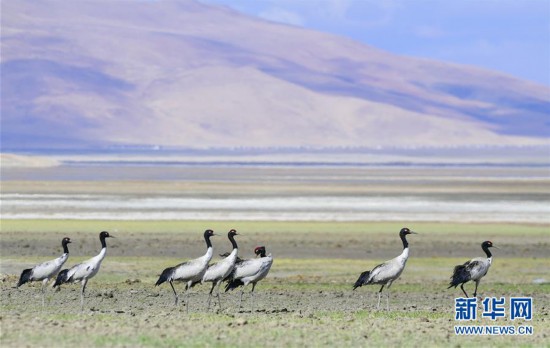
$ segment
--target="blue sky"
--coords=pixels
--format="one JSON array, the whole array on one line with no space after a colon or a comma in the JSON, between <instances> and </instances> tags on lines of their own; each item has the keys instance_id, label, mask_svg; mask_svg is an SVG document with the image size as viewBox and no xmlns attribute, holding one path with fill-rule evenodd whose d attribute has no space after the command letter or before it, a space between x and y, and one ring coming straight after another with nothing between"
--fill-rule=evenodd
<instances>
[{"instance_id":1,"label":"blue sky","mask_svg":"<svg viewBox=\"0 0 550 348\"><path fill-rule=\"evenodd\" d=\"M343 0L202 0L202 2L223 5L251 15L274 21L341 35L401 55L421 57L477 66L497 71L550 86L550 0Z\"/></svg>"}]
</instances>

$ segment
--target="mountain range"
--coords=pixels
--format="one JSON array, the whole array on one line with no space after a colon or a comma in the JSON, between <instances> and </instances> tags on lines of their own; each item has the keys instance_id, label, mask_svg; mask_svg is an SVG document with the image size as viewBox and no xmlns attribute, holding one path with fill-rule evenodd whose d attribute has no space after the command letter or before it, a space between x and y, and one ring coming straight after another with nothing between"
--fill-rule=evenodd
<instances>
[{"instance_id":1,"label":"mountain range","mask_svg":"<svg viewBox=\"0 0 550 348\"><path fill-rule=\"evenodd\" d=\"M98 146L143 145L195 148L224 147L416 147L431 147L493 145L533 145L548 144L550 132L550 87L475 67L397 55L342 37L250 17L230 9L191 1L9 1L2 1L1 110L2 148L84 148Z\"/></svg>"}]
</instances>

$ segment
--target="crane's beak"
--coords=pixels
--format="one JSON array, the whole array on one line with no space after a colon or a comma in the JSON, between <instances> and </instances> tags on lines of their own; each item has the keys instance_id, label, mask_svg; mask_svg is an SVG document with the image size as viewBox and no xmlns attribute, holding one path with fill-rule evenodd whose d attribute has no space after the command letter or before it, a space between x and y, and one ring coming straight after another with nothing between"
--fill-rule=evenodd
<instances>
[{"instance_id":1,"label":"crane's beak","mask_svg":"<svg viewBox=\"0 0 550 348\"><path fill-rule=\"evenodd\" d=\"M491 247L497 248L495 249L503 250L503 249L494 245Z\"/></svg>"},{"instance_id":2,"label":"crane's beak","mask_svg":"<svg viewBox=\"0 0 550 348\"><path fill-rule=\"evenodd\" d=\"M419 234L417 232L409 231L411 235L412 234Z\"/></svg>"},{"instance_id":3,"label":"crane's beak","mask_svg":"<svg viewBox=\"0 0 550 348\"><path fill-rule=\"evenodd\" d=\"M111 238L116 238L114 236L110 235L108 236Z\"/></svg>"}]
</instances>

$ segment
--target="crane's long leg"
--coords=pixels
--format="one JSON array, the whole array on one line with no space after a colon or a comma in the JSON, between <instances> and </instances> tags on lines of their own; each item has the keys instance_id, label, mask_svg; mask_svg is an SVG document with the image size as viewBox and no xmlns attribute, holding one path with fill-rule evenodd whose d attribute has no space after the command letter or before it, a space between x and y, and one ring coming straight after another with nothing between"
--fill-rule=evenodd
<instances>
[{"instance_id":1,"label":"crane's long leg","mask_svg":"<svg viewBox=\"0 0 550 348\"><path fill-rule=\"evenodd\" d=\"M86 278L82 280L81 295L81 311L83 311L84 302L84 298L85 290L87 283L88 279Z\"/></svg>"},{"instance_id":2,"label":"crane's long leg","mask_svg":"<svg viewBox=\"0 0 550 348\"><path fill-rule=\"evenodd\" d=\"M209 293L209 295L207 309L208 310L210 309L212 293L216 284L217 283L213 282L212 285L211 289Z\"/></svg>"},{"instance_id":3,"label":"crane's long leg","mask_svg":"<svg viewBox=\"0 0 550 348\"><path fill-rule=\"evenodd\" d=\"M186 308L186 312L189 313L189 294L191 287L191 285L192 281L189 281L186 287L185 300Z\"/></svg>"},{"instance_id":4,"label":"crane's long leg","mask_svg":"<svg viewBox=\"0 0 550 348\"><path fill-rule=\"evenodd\" d=\"M221 312L222 308L221 304L220 289L220 285L222 280L221 280L217 282L217 294L218 302L220 310Z\"/></svg>"},{"instance_id":5,"label":"crane's long leg","mask_svg":"<svg viewBox=\"0 0 550 348\"><path fill-rule=\"evenodd\" d=\"M42 307L45 307L45 289L47 282L48 284L49 278L47 278L43 280L42 285L42 290L41 288L42 294Z\"/></svg>"},{"instance_id":6,"label":"crane's long leg","mask_svg":"<svg viewBox=\"0 0 550 348\"><path fill-rule=\"evenodd\" d=\"M390 288L393 282L394 281L390 281L389 285L388 283L386 294L387 292L387 311L389 311L389 304L390 292Z\"/></svg>"},{"instance_id":7,"label":"crane's long leg","mask_svg":"<svg viewBox=\"0 0 550 348\"><path fill-rule=\"evenodd\" d=\"M382 292L385 285L384 283L380 289L378 293L378 300L377 309L379 309L381 297L381 292Z\"/></svg>"},{"instance_id":8,"label":"crane's long leg","mask_svg":"<svg viewBox=\"0 0 550 348\"><path fill-rule=\"evenodd\" d=\"M466 298L470 298L469 297L466 292L464 288L463 287L464 283L462 283L461 286L461 288L463 292L464 293Z\"/></svg>"},{"instance_id":9,"label":"crane's long leg","mask_svg":"<svg viewBox=\"0 0 550 348\"><path fill-rule=\"evenodd\" d=\"M171 280L170 279L169 283L173 291L175 300L175 306L177 306L178 302L178 296L176 291L173 285L173 281Z\"/></svg>"},{"instance_id":10,"label":"crane's long leg","mask_svg":"<svg viewBox=\"0 0 550 348\"><path fill-rule=\"evenodd\" d=\"M247 284L244 284L242 290L241 288L240 297L239 306L239 310L241 310L242 301L243 295L246 285Z\"/></svg>"},{"instance_id":11,"label":"crane's long leg","mask_svg":"<svg viewBox=\"0 0 550 348\"><path fill-rule=\"evenodd\" d=\"M476 298L477 296L477 292L479 281L478 279L476 282L475 280L475 289L473 297Z\"/></svg>"},{"instance_id":12,"label":"crane's long leg","mask_svg":"<svg viewBox=\"0 0 550 348\"><path fill-rule=\"evenodd\" d=\"M251 314L254 310L255 298L254 291L256 284L257 283L252 283L251 298L252 305L251 308Z\"/></svg>"}]
</instances>

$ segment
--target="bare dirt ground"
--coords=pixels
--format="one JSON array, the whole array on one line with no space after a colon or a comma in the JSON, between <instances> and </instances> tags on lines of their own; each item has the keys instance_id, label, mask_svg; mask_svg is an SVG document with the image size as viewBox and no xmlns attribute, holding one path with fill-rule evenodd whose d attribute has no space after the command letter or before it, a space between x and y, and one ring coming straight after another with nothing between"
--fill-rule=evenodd
<instances>
[{"instance_id":1,"label":"bare dirt ground","mask_svg":"<svg viewBox=\"0 0 550 348\"><path fill-rule=\"evenodd\" d=\"M239 292L222 293L222 310L214 298L212 309L207 309L209 285L196 286L191 292L189 315L182 301L175 308L171 289L166 283L156 288L154 282L163 268L182 261L181 255L199 256L205 249L199 233L122 232L109 242L109 251L100 272L88 285L84 312L80 312L80 285L64 285L60 291L47 290L46 308L41 307L40 284L36 283L14 289L20 270L38 260L51 257L59 232L2 232L1 326L3 347L115 346L120 347L151 346L254 346L261 342L265 346L347 346L364 345L387 346L509 345L547 346L550 335L548 324L550 309L550 260L546 257L531 257L531 253L544 254L550 239L533 233L537 242L525 248L520 248L525 238L520 235L500 235L506 250L520 249L511 256L495 253L495 264L480 285L480 296L529 296L535 300L535 320L529 322L477 320L475 325L532 325L536 333L530 336L461 337L454 334L454 298L460 296L460 290L445 289L453 265L467 259L464 255L478 256L483 252L476 246L455 248L452 233L437 237L438 242L426 243L426 234L411 236L411 258L403 275L392 288L389 311L376 309L378 287L365 287L352 291L351 287L360 272L400 253L396 232L363 236L371 240L368 244L359 233L332 233L308 232L264 233L265 243L276 256L270 275L257 286L254 304L246 292L242 311L238 309ZM96 233L84 231L73 236L86 247L71 249L75 259L69 259L68 266L97 251ZM262 238L262 232L243 233L240 237L243 256L251 257L251 242ZM445 255L440 250L454 250L460 257ZM425 226L429 235L433 235L434 224ZM530 271L520 277L513 276L525 268ZM183 299L183 284L175 286ZM39 247L35 241L46 241L45 246ZM229 244L222 235L220 244ZM470 284L465 287L471 292L474 287ZM532 283L543 278L544 284Z\"/></svg>"},{"instance_id":2,"label":"bare dirt ground","mask_svg":"<svg viewBox=\"0 0 550 348\"><path fill-rule=\"evenodd\" d=\"M3 346L68 346L76 343L80 346L199 346L210 345L233 346L256 346L260 340L264 346L372 345L395 346L407 346L414 344L445 346L466 344L503 346L518 345L547 346L549 337L548 322L549 295L530 292L524 294L534 297L536 305L536 321L522 323L498 320L498 325L525 324L534 325L535 335L528 337L507 337L466 339L454 336L453 292L425 287L419 291L402 291L404 287L396 287L391 299L391 311L376 310L376 289L370 288L357 291L333 289L326 284L303 290L281 284L258 286L253 312L249 297L245 298L244 311L237 311L238 294L222 294L223 309L206 310L207 287L197 288L190 298L190 314L186 314L184 305L173 307L171 291L167 287L157 289L148 284L103 284L98 279L90 287L84 313L79 314L79 295L77 286L68 287L48 296L48 306L42 310L37 288L28 288L17 291L2 285L2 337ZM491 291L507 298L518 295L516 291L498 291L496 287L485 287L485 292ZM476 324L495 325L489 320L477 320Z\"/></svg>"}]
</instances>

